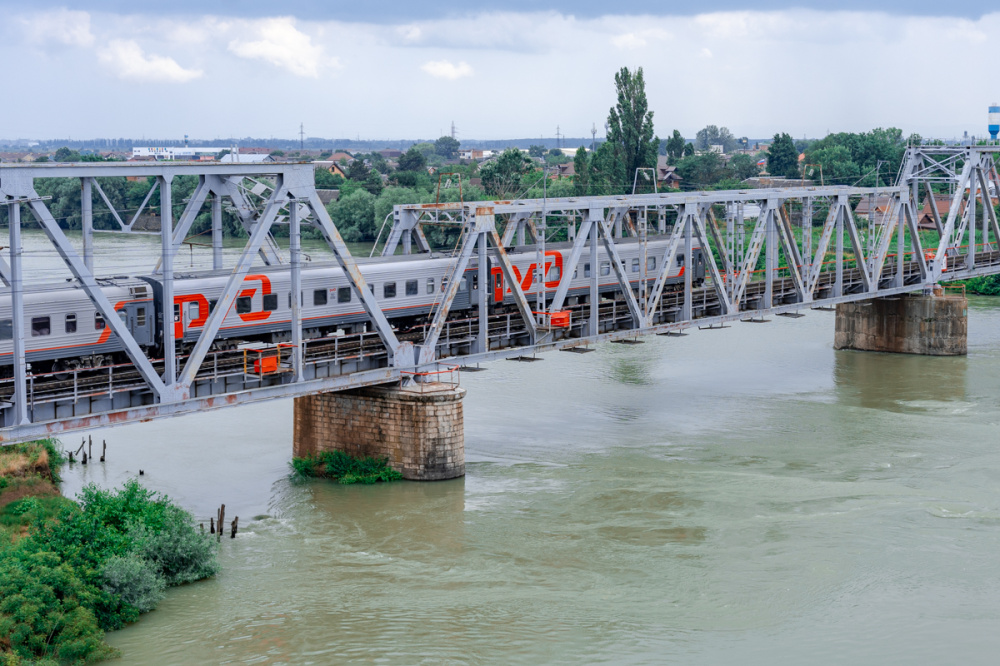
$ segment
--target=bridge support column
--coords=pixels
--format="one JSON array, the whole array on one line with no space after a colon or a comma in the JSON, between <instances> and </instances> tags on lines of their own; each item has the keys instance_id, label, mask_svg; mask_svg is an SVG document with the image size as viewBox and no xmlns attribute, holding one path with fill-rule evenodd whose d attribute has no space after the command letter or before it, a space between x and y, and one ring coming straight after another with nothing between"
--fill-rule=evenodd
<instances>
[{"instance_id":1,"label":"bridge support column","mask_svg":"<svg viewBox=\"0 0 1000 666\"><path fill-rule=\"evenodd\" d=\"M463 400L466 390L450 385L424 383L412 387L380 386L336 392L315 394L294 399L294 457L305 457L325 451L339 450L356 457L387 457L390 466L402 473L404 479L432 481L462 477L465 473Z\"/></svg>"},{"instance_id":2,"label":"bridge support column","mask_svg":"<svg viewBox=\"0 0 1000 666\"><path fill-rule=\"evenodd\" d=\"M836 314L835 349L846 349L944 356L967 355L967 299L963 296L946 296L937 291L936 295L911 294L838 304Z\"/></svg>"}]
</instances>

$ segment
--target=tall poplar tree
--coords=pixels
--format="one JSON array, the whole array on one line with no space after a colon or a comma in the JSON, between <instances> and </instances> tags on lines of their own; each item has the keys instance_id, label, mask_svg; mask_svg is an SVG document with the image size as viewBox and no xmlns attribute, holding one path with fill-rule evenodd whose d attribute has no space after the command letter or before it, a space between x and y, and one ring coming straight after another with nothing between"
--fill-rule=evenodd
<instances>
[{"instance_id":1,"label":"tall poplar tree","mask_svg":"<svg viewBox=\"0 0 1000 666\"><path fill-rule=\"evenodd\" d=\"M608 142L613 148L615 156L621 168L615 171L623 172L624 180L616 189L630 191L637 168L656 168L659 140L654 134L653 120L653 112L648 109L643 73L641 66L633 74L627 67L623 67L615 76L615 82L618 100L616 106L610 109L608 121Z\"/></svg>"}]
</instances>

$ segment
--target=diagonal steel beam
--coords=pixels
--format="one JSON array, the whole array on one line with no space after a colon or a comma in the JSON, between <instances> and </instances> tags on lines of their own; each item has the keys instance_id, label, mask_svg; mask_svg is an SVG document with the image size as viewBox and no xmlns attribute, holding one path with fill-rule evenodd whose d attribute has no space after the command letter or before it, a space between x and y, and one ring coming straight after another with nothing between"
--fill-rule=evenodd
<instances>
[{"instance_id":1,"label":"diagonal steel beam","mask_svg":"<svg viewBox=\"0 0 1000 666\"><path fill-rule=\"evenodd\" d=\"M299 197L307 199L315 220L315 225L319 228L345 274L387 350L394 365L404 367L413 365L414 358L396 357L400 344L392 327L389 323L363 275L315 190L311 185L302 186L303 191L295 192Z\"/></svg>"},{"instance_id":2,"label":"diagonal steel beam","mask_svg":"<svg viewBox=\"0 0 1000 666\"><path fill-rule=\"evenodd\" d=\"M600 227L603 232L603 242L615 273L620 287L626 300L635 327L640 327L645 318L640 310L626 271L619 254L612 234L612 230L608 220L601 218ZM593 271L599 267L592 267ZM620 218L621 212L616 216Z\"/></svg>"},{"instance_id":3,"label":"diagonal steel beam","mask_svg":"<svg viewBox=\"0 0 1000 666\"><path fill-rule=\"evenodd\" d=\"M663 254L656 277L647 298L645 313L647 326L652 325L656 310L659 305L663 290L675 257L685 234L685 230L690 221L692 213L689 209L689 205L685 205L673 227L669 240Z\"/></svg>"},{"instance_id":4,"label":"diagonal steel beam","mask_svg":"<svg viewBox=\"0 0 1000 666\"><path fill-rule=\"evenodd\" d=\"M587 244L593 219L598 216L603 217L603 210L588 211L589 215L583 216L580 229L573 242L568 262L564 262L562 275L558 286L551 302L550 310L554 311L562 308L569 289L573 274L576 270L584 249Z\"/></svg>"},{"instance_id":5,"label":"diagonal steel beam","mask_svg":"<svg viewBox=\"0 0 1000 666\"><path fill-rule=\"evenodd\" d=\"M537 341L537 326L529 304L520 284L515 275L509 258L499 236L492 225L487 235L496 250L496 259L501 269L505 285L509 285L516 304L530 335L530 345ZM507 286L503 286L500 294L505 294ZM479 287L485 289L486 284Z\"/></svg>"},{"instance_id":6,"label":"diagonal steel beam","mask_svg":"<svg viewBox=\"0 0 1000 666\"><path fill-rule=\"evenodd\" d=\"M766 237L768 225L773 211L769 203L765 203L761 208L745 255L741 265L732 300L735 308L739 309L756 266Z\"/></svg>"},{"instance_id":7,"label":"diagonal steel beam","mask_svg":"<svg viewBox=\"0 0 1000 666\"><path fill-rule=\"evenodd\" d=\"M989 226L992 231L997 242L1000 243L1000 226L998 226L998 220L989 195L989 189L987 177L983 169L979 169L978 174L984 199L984 209L988 217ZM988 238L983 238L982 242L987 244ZM1000 190L998 190L998 196L1000 196Z\"/></svg>"},{"instance_id":8,"label":"diagonal steel beam","mask_svg":"<svg viewBox=\"0 0 1000 666\"><path fill-rule=\"evenodd\" d=\"M128 229L127 227L110 201L108 197L102 188L98 180L95 177L92 181L94 187L104 202L106 206L117 222L123 231Z\"/></svg>"},{"instance_id":9,"label":"diagonal steel beam","mask_svg":"<svg viewBox=\"0 0 1000 666\"><path fill-rule=\"evenodd\" d=\"M698 210L692 217L695 235L702 248L702 254L707 258L708 266L714 289L723 308L723 315L732 312L732 303L725 288L725 284L719 272L712 249L708 241L708 235L706 231L704 221ZM724 245L720 245L720 256L725 254Z\"/></svg>"},{"instance_id":10,"label":"diagonal steel beam","mask_svg":"<svg viewBox=\"0 0 1000 666\"><path fill-rule=\"evenodd\" d=\"M513 214L506 224L502 236L502 242L504 247L509 247L514 239L515 234L521 225L525 225L531 213L522 213ZM534 234L534 226L531 227L532 234Z\"/></svg>"},{"instance_id":11,"label":"diagonal steel beam","mask_svg":"<svg viewBox=\"0 0 1000 666\"><path fill-rule=\"evenodd\" d=\"M33 215L53 245L104 319L105 323L120 340L130 358L144 380L162 402L171 398L163 381L114 308L95 279L73 247L44 203L37 198L37 194L33 193L33 201L29 203Z\"/></svg>"},{"instance_id":12,"label":"diagonal steel beam","mask_svg":"<svg viewBox=\"0 0 1000 666\"><path fill-rule=\"evenodd\" d=\"M257 213L255 208L239 187L237 182L243 179L239 176L224 178L218 193L228 196L231 200L242 225L247 232L251 233L257 221ZM270 265L282 264L281 257L276 241L269 235L262 246L259 253L265 264Z\"/></svg>"},{"instance_id":13,"label":"diagonal steel beam","mask_svg":"<svg viewBox=\"0 0 1000 666\"><path fill-rule=\"evenodd\" d=\"M144 210L154 194L159 188L160 180L157 178L146 195L134 214L126 228L127 231L131 231L132 228L138 220Z\"/></svg>"},{"instance_id":14,"label":"diagonal steel beam","mask_svg":"<svg viewBox=\"0 0 1000 666\"><path fill-rule=\"evenodd\" d=\"M265 209L239 259L234 267L225 287L203 328L178 378L181 392L187 392L194 381L203 361L215 339L224 320L228 314L260 248L269 234L271 226L284 204L288 194L287 188L282 184L274 189ZM165 304L164 308L169 312L172 304Z\"/></svg>"},{"instance_id":15,"label":"diagonal steel beam","mask_svg":"<svg viewBox=\"0 0 1000 666\"><path fill-rule=\"evenodd\" d=\"M878 285L881 280L893 235L900 221L899 219L902 195L898 194L891 202L888 214L883 219L882 231L876 251L871 263L870 284Z\"/></svg>"},{"instance_id":16,"label":"diagonal steel beam","mask_svg":"<svg viewBox=\"0 0 1000 666\"><path fill-rule=\"evenodd\" d=\"M209 176L201 176L198 183L172 233L172 240L173 250L177 251L189 231L212 189L208 182ZM153 273L160 273L162 266L162 256L154 266Z\"/></svg>"},{"instance_id":17,"label":"diagonal steel beam","mask_svg":"<svg viewBox=\"0 0 1000 666\"><path fill-rule=\"evenodd\" d=\"M914 258L918 263L922 281L926 281L929 275L929 268L920 239L918 231L918 226L914 208L910 202L904 202L904 207L906 224L910 234L910 243L914 253Z\"/></svg>"},{"instance_id":18,"label":"diagonal steel beam","mask_svg":"<svg viewBox=\"0 0 1000 666\"><path fill-rule=\"evenodd\" d=\"M957 183L955 194L952 200L935 255L931 277L934 282L938 281L944 271L947 259L947 253L953 244L952 236L955 230L956 221L962 206L965 191L969 186L973 171L973 161L970 156L965 162Z\"/></svg>"},{"instance_id":19,"label":"diagonal steel beam","mask_svg":"<svg viewBox=\"0 0 1000 666\"><path fill-rule=\"evenodd\" d=\"M855 218L851 211L850 206L846 206L843 212L849 236L855 256L855 262L861 274L865 292L869 292L873 291L873 282L871 274L861 241ZM869 220L869 224L873 226L872 220Z\"/></svg>"},{"instance_id":20,"label":"diagonal steel beam","mask_svg":"<svg viewBox=\"0 0 1000 666\"><path fill-rule=\"evenodd\" d=\"M487 214L492 218L492 209L477 209L477 216L468 224L460 253L450 276L447 290L435 313L433 321L423 341L420 346L418 364L423 365L433 362L436 358L436 348L438 340L443 329L453 302L461 286L462 277L477 244L480 231L479 211L484 210L484 218Z\"/></svg>"},{"instance_id":21,"label":"diagonal steel beam","mask_svg":"<svg viewBox=\"0 0 1000 666\"><path fill-rule=\"evenodd\" d=\"M7 261L0 257L0 281L2 281L5 286L10 287L11 285L11 266L7 262Z\"/></svg>"},{"instance_id":22,"label":"diagonal steel beam","mask_svg":"<svg viewBox=\"0 0 1000 666\"><path fill-rule=\"evenodd\" d=\"M810 299L814 298L815 289L818 284L826 254L839 217L846 206L847 195L840 195L835 203L830 206L827 217L824 223L823 231L817 245L810 273L805 284L805 290Z\"/></svg>"},{"instance_id":23,"label":"diagonal steel beam","mask_svg":"<svg viewBox=\"0 0 1000 666\"><path fill-rule=\"evenodd\" d=\"M933 191L931 182L925 182L925 188L928 198L928 202L931 209L932 217L936 229L939 234L943 234L944 229Z\"/></svg>"}]
</instances>

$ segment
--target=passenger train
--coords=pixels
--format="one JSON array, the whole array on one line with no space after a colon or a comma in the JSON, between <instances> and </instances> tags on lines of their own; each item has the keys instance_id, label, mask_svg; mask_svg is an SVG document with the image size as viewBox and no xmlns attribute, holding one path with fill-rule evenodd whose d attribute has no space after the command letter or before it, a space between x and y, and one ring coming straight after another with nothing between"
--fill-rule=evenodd
<instances>
[{"instance_id":1,"label":"passenger train","mask_svg":"<svg viewBox=\"0 0 1000 666\"><path fill-rule=\"evenodd\" d=\"M57 372L98 367L127 360L123 346L78 283L28 285L24 290L25 354L33 372ZM436 254L357 260L360 269L390 323L400 332L425 322L428 315L440 302L457 259ZM213 348L230 350L245 342L288 342L291 337L291 313L290 268L286 265L267 267L247 275L232 308L227 312ZM303 266L300 297L304 339L319 338L335 333L365 330L368 317L339 265L325 262ZM103 291L139 345L152 357L163 357L163 305L161 276L153 275L99 279ZM179 352L192 348L229 279L230 271L205 271L175 275L174 285L173 324ZM10 291L0 292L0 375L11 376L13 347ZM539 286L533 283L536 255L534 247L516 247L507 252L515 273L532 304ZM478 307L478 259L474 256L466 269L451 311L457 314ZM492 312L512 306L515 300L492 253L488 257L490 279L488 299ZM571 247L568 242L546 246L545 285L551 297L562 278L562 269ZM634 238L615 243L632 284L637 291L643 274L641 268L642 244ZM593 268L586 254L572 275L566 303L588 298ZM601 292L615 292L619 287L605 249L600 247L597 268ZM647 242L646 273L650 281L658 273L668 240L658 239ZM673 258L666 284L684 281L683 248ZM693 280L696 285L704 280L704 263L700 247L692 247Z\"/></svg>"}]
</instances>

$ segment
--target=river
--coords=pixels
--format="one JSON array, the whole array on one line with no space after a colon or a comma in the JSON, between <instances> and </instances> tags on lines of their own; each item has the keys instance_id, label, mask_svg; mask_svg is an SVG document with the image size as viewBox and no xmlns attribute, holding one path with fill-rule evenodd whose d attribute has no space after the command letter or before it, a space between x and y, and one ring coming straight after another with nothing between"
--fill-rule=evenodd
<instances>
[{"instance_id":1,"label":"river","mask_svg":"<svg viewBox=\"0 0 1000 666\"><path fill-rule=\"evenodd\" d=\"M970 301L968 358L911 357L832 350L834 314L809 310L806 317L645 339L645 345L600 345L593 354L548 353L540 363L495 362L479 373L464 373L467 477L448 482L352 486L289 480L293 407L289 400L91 432L108 443L108 462L66 469L64 491L71 496L88 481L111 487L144 470L143 483L171 497L206 521L220 503L241 520L240 536L220 542L221 573L214 579L172 590L156 610L107 639L123 651L123 664L531 663L878 664L996 663L1000 610L1000 300L973 297ZM153 249L157 239L114 240L133 257ZM38 236L28 233L25 247L43 254ZM109 251L97 263L118 261Z\"/></svg>"}]
</instances>

